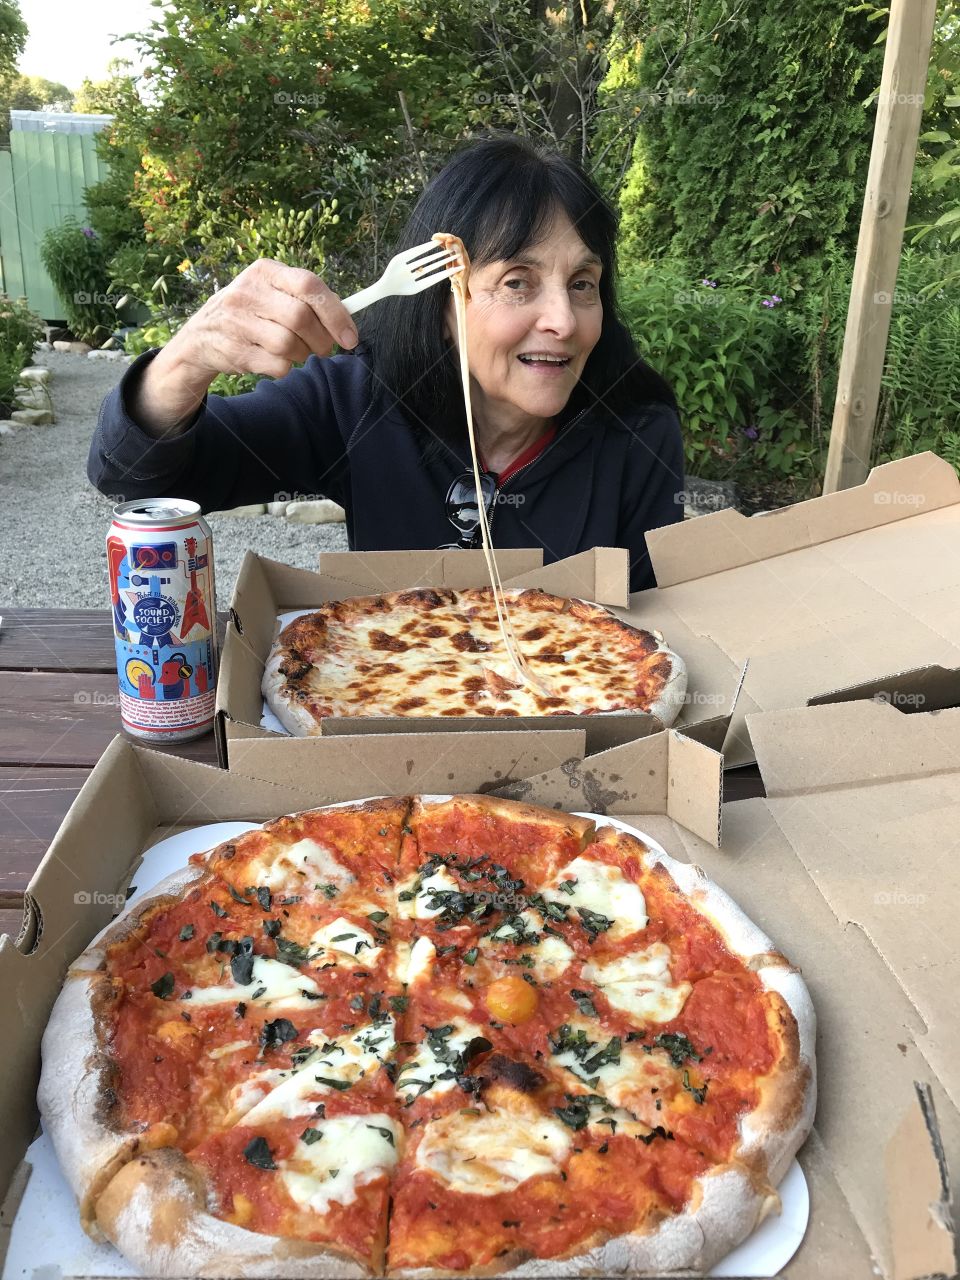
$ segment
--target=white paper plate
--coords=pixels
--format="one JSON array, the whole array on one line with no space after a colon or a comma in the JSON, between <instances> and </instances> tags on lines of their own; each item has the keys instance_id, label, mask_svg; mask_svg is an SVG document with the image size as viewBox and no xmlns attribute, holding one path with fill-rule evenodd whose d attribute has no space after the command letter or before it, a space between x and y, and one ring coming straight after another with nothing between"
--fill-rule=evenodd
<instances>
[{"instance_id":1,"label":"white paper plate","mask_svg":"<svg viewBox=\"0 0 960 1280\"><path fill-rule=\"evenodd\" d=\"M14 1222L2 1280L58 1280L63 1273L78 1277L137 1277L141 1275L111 1245L93 1243L81 1229L75 1199L63 1176L49 1137L43 1133L30 1147L25 1158L33 1169ZM809 1218L809 1194L803 1171L794 1159L778 1190L782 1203L782 1214L768 1218L755 1232L708 1273L712 1277L775 1277L793 1256L802 1241ZM221 822L191 829L161 841L146 853L136 876L136 890L128 901L135 901L167 875L186 864L190 855L256 828L257 823ZM611 825L642 838L653 850L665 853L657 841L619 820L586 813L600 825ZM441 802L448 796L429 796L423 798Z\"/></svg>"}]
</instances>

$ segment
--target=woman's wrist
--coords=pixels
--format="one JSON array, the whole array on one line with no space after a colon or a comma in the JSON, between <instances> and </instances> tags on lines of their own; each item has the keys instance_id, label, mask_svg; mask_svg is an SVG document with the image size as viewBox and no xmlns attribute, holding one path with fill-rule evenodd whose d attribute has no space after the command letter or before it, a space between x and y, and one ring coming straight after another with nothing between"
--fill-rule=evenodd
<instances>
[{"instance_id":1,"label":"woman's wrist","mask_svg":"<svg viewBox=\"0 0 960 1280\"><path fill-rule=\"evenodd\" d=\"M210 384L216 375L212 372L200 371L180 359L174 338L145 367L136 386L129 409L131 417L146 434L158 439L174 437L184 432L201 404Z\"/></svg>"}]
</instances>

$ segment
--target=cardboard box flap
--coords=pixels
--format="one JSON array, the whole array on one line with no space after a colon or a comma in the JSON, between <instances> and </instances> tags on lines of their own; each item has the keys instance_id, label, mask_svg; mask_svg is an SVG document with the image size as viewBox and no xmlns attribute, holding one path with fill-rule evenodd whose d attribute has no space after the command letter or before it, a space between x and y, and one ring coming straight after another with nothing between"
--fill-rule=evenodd
<instances>
[{"instance_id":1,"label":"cardboard box flap","mask_svg":"<svg viewBox=\"0 0 960 1280\"><path fill-rule=\"evenodd\" d=\"M483 550L447 550L378 551L366 552L320 552L317 572L339 584L344 595L359 595L426 587L444 587L463 589L490 585ZM543 564L542 548L497 549L497 560L502 579L535 571Z\"/></svg>"},{"instance_id":2,"label":"cardboard box flap","mask_svg":"<svg viewBox=\"0 0 960 1280\"><path fill-rule=\"evenodd\" d=\"M747 715L747 725L768 797L789 796L960 770L960 707L922 714L908 714L890 699L865 699Z\"/></svg>"},{"instance_id":3,"label":"cardboard box flap","mask_svg":"<svg viewBox=\"0 0 960 1280\"><path fill-rule=\"evenodd\" d=\"M960 500L960 479L952 466L935 454L928 452L875 467L862 485L806 501L757 517L747 517L731 508L648 532L647 544L659 586L663 588L732 569L916 515L916 496L921 493L923 512L955 504Z\"/></svg>"},{"instance_id":4,"label":"cardboard box flap","mask_svg":"<svg viewBox=\"0 0 960 1280\"><path fill-rule=\"evenodd\" d=\"M831 703L870 699L880 702L888 702L904 713L934 711L960 705L960 668L948 668L938 665L926 665L848 686L809 699L806 705L813 706Z\"/></svg>"},{"instance_id":5,"label":"cardboard box flap","mask_svg":"<svg viewBox=\"0 0 960 1280\"><path fill-rule=\"evenodd\" d=\"M587 761L569 760L558 768L496 789L496 795L566 810L581 810L605 815L644 814L664 815L716 847L720 841L720 814L722 755L672 730L630 742L589 757Z\"/></svg>"},{"instance_id":6,"label":"cardboard box flap","mask_svg":"<svg viewBox=\"0 0 960 1280\"><path fill-rule=\"evenodd\" d=\"M342 584L345 595L434 586L462 589L489 586L489 576L483 550L441 550L396 552L321 552L319 559L319 573ZM496 549L496 559L504 587L541 587L556 594L588 599L616 607L626 607L629 602L629 553L624 548L595 548L544 566L542 548Z\"/></svg>"},{"instance_id":7,"label":"cardboard box flap","mask_svg":"<svg viewBox=\"0 0 960 1280\"><path fill-rule=\"evenodd\" d=\"M817 706L750 717L749 729L757 747L769 808L790 845L843 927L857 926L870 941L923 1022L915 1044L956 1105L960 1108L960 1033L956 1018L956 992L960 982L960 950L956 945L956 915L960 892L960 859L956 855L960 816L960 708L906 715L887 702L862 701Z\"/></svg>"},{"instance_id":8,"label":"cardboard box flap","mask_svg":"<svg viewBox=\"0 0 960 1280\"><path fill-rule=\"evenodd\" d=\"M490 731L477 735L465 751L459 733L365 734L362 739L330 737L291 740L285 749L283 770L305 788L323 793L331 802L381 794L476 792L488 791L510 780L549 770L567 761L584 759L586 736L583 729L552 729L539 732ZM231 742L231 771L256 777L276 776L275 746L262 738Z\"/></svg>"},{"instance_id":9,"label":"cardboard box flap","mask_svg":"<svg viewBox=\"0 0 960 1280\"><path fill-rule=\"evenodd\" d=\"M885 1171L887 1183L887 1205L895 1280L955 1274L954 1237L951 1221L951 1190L943 1143L937 1120L932 1091L927 1084L916 1083L917 1098L906 1113L885 1153Z\"/></svg>"},{"instance_id":10,"label":"cardboard box flap","mask_svg":"<svg viewBox=\"0 0 960 1280\"><path fill-rule=\"evenodd\" d=\"M624 548L597 547L526 573L506 578L501 558L503 553L496 551L504 587L522 587L535 586L557 594L596 602L613 607L627 608L629 604L629 552Z\"/></svg>"}]
</instances>

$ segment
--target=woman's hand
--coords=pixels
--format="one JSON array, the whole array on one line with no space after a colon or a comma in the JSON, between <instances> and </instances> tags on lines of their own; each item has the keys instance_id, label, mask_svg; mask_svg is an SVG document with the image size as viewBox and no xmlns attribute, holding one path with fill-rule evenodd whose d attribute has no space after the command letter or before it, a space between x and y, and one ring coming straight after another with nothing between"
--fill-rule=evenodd
<instances>
[{"instance_id":1,"label":"woman's hand","mask_svg":"<svg viewBox=\"0 0 960 1280\"><path fill-rule=\"evenodd\" d=\"M329 357L335 343L351 349L359 339L353 320L339 299L315 273L263 258L242 271L231 283L211 297L176 333L148 365L136 389L131 414L143 431L156 438L174 436L185 431L213 380L219 373L256 373L279 378L287 374L294 362L304 362L311 353Z\"/></svg>"},{"instance_id":2,"label":"woman's hand","mask_svg":"<svg viewBox=\"0 0 960 1280\"><path fill-rule=\"evenodd\" d=\"M289 372L293 363L302 363L311 354L329 357L335 344L351 349L358 341L354 321L336 296L317 274L268 259L259 259L208 300L171 339L165 348L183 369L211 379L220 373L251 373L282 377Z\"/></svg>"}]
</instances>

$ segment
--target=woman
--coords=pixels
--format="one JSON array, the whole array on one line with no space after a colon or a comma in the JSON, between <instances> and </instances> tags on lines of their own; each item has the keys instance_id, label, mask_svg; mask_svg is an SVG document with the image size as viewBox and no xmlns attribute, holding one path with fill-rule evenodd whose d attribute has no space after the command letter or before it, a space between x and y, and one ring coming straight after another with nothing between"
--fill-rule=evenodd
<instances>
[{"instance_id":1,"label":"woman","mask_svg":"<svg viewBox=\"0 0 960 1280\"><path fill-rule=\"evenodd\" d=\"M446 282L411 297L386 298L358 315L359 331L338 297L313 273L262 259L205 303L164 348L139 356L104 402L88 460L88 477L102 493L130 498L173 495L198 501L206 511L267 502L284 493L323 495L344 505L351 549L372 550L479 545L477 498L471 470L452 292ZM618 313L614 294L616 215L581 168L563 156L508 135L467 143L431 182L412 213L396 251L422 244L438 231L460 235L472 260L467 322L472 408L494 546L542 548L547 562L599 545L629 548L632 590L655 585L645 545L645 531L682 519L683 451L675 399L667 383L641 360ZM225 398L206 393L220 371L271 374L249 394Z\"/></svg>"}]
</instances>

